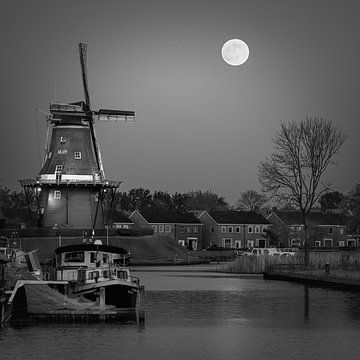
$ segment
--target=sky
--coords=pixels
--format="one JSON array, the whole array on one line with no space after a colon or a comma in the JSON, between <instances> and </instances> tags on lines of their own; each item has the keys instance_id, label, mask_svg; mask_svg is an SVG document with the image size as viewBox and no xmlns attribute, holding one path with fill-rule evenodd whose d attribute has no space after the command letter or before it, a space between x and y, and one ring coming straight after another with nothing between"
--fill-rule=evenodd
<instances>
[{"instance_id":1,"label":"sky","mask_svg":"<svg viewBox=\"0 0 360 360\"><path fill-rule=\"evenodd\" d=\"M88 76L92 109L107 108L136 111L136 123L96 123L96 130L107 179L122 180L121 191L139 187L173 193L195 190L210 190L224 197L232 205L246 189L261 191L257 174L259 162L270 156L272 151L272 138L282 122L300 121L308 117L325 117L346 134L347 139L334 165L329 168L324 177L338 191L347 193L360 179L357 157L360 152L360 39L360 2L348 0L235 0L183 1L163 0L142 1L104 0L2 0L0 19L1 54L0 59L1 78L0 177L2 185L19 191L18 180L37 176L44 153L46 133L46 120L43 114L36 115L36 108L46 112L50 101L71 102L84 100L78 51L78 42L88 43ZM221 57L222 44L232 38L243 39L251 51L248 61L239 67L229 66Z\"/></svg>"}]
</instances>

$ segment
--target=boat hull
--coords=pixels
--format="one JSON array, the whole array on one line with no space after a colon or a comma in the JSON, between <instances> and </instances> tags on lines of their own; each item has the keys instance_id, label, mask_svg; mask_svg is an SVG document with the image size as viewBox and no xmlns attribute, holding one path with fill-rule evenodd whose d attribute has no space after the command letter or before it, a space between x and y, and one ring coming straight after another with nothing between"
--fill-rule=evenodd
<instances>
[{"instance_id":1,"label":"boat hull","mask_svg":"<svg viewBox=\"0 0 360 360\"><path fill-rule=\"evenodd\" d=\"M105 305L110 305L120 309L135 309L139 288L138 286L131 283L127 284L123 282L118 282L114 280L114 281L103 282L99 283L80 286L79 288L74 291L74 294L83 296L88 299L92 301L97 301L99 297L100 288L105 288Z\"/></svg>"}]
</instances>

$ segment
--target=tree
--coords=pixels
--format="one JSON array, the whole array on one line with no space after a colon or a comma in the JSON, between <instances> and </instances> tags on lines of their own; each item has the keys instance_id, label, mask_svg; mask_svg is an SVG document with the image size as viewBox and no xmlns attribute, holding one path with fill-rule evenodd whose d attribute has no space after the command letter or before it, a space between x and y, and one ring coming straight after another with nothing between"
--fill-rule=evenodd
<instances>
[{"instance_id":1,"label":"tree","mask_svg":"<svg viewBox=\"0 0 360 360\"><path fill-rule=\"evenodd\" d=\"M347 195L347 202L346 206L349 214L350 214L350 220L348 225L349 225L351 231L356 234L359 235L360 231L360 182L358 182Z\"/></svg>"},{"instance_id":2,"label":"tree","mask_svg":"<svg viewBox=\"0 0 360 360\"><path fill-rule=\"evenodd\" d=\"M241 193L240 197L237 201L238 208L242 210L259 211L260 208L266 203L267 199L265 195L259 193L254 190L248 190L242 193Z\"/></svg>"},{"instance_id":3,"label":"tree","mask_svg":"<svg viewBox=\"0 0 360 360\"><path fill-rule=\"evenodd\" d=\"M322 183L322 177L329 165L333 163L333 158L339 151L345 140L345 136L330 121L320 118L307 118L299 122L282 123L280 129L273 138L274 150L271 157L259 164L259 180L264 190L267 192L294 203L301 212L305 233L305 267L309 264L308 215L313 205L317 202L321 195L330 190L330 185Z\"/></svg>"},{"instance_id":4,"label":"tree","mask_svg":"<svg viewBox=\"0 0 360 360\"><path fill-rule=\"evenodd\" d=\"M191 191L185 194L188 198L187 202L189 209L194 210L204 209L213 210L224 210L228 208L228 204L225 199L225 198L209 190L205 191L197 190L195 191Z\"/></svg>"},{"instance_id":5,"label":"tree","mask_svg":"<svg viewBox=\"0 0 360 360\"><path fill-rule=\"evenodd\" d=\"M128 208L126 209L131 211L135 210L144 211L148 209L152 204L152 196L150 192L150 190L142 188L136 188L129 190L129 191L127 195L123 195L124 198L122 199L124 204L124 208Z\"/></svg>"},{"instance_id":6,"label":"tree","mask_svg":"<svg viewBox=\"0 0 360 360\"><path fill-rule=\"evenodd\" d=\"M330 191L332 192L327 192L322 195L319 200L322 209L335 209L341 206L344 200L344 195L341 193L337 191Z\"/></svg>"}]
</instances>

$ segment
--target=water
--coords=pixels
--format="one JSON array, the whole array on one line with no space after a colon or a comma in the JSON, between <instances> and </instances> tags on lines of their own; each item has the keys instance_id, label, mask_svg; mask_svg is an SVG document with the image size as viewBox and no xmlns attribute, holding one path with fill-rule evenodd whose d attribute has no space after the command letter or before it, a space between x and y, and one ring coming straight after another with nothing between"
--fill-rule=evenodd
<instances>
[{"instance_id":1,"label":"water","mask_svg":"<svg viewBox=\"0 0 360 360\"><path fill-rule=\"evenodd\" d=\"M134 272L146 287L146 320L144 326L135 323L121 324L40 325L18 328L7 326L0 330L0 359L61 359L172 359L176 360L203 359L277 359L359 359L360 348L358 338L360 331L360 294L315 288L305 289L304 285L264 280L258 276L238 276L199 271L202 267L180 268L148 268Z\"/></svg>"}]
</instances>

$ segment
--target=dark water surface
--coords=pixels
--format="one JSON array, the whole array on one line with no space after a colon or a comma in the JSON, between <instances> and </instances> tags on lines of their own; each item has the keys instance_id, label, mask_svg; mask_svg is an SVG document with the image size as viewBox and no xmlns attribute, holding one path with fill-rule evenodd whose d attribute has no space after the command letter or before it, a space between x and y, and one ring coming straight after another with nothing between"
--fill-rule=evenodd
<instances>
[{"instance_id":1,"label":"dark water surface","mask_svg":"<svg viewBox=\"0 0 360 360\"><path fill-rule=\"evenodd\" d=\"M146 287L146 320L144 325L131 324L90 324L68 325L62 324L40 325L18 328L7 326L0 330L0 359L45 359L172 359L176 360L195 359L302 359L360 359L360 294L315 288L305 289L304 285L264 280L257 276L238 276L199 271L196 267L182 268L155 268L137 269L134 275L138 276Z\"/></svg>"}]
</instances>

